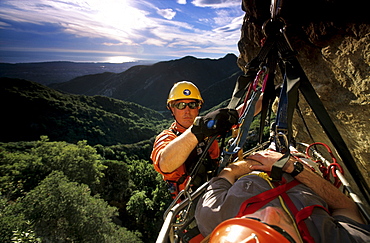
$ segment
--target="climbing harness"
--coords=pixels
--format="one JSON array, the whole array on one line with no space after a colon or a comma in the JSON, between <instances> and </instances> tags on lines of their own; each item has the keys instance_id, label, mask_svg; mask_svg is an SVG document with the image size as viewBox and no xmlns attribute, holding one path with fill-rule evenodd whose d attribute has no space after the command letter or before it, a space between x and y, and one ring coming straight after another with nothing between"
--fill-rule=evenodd
<instances>
[{"instance_id":1,"label":"climbing harness","mask_svg":"<svg viewBox=\"0 0 370 243\"><path fill-rule=\"evenodd\" d=\"M274 187L270 180L273 180L266 173L262 172L257 175L266 180L272 189L259 194L244 201L241 205L238 214L234 217L241 217L248 214L252 214L274 199L278 197L281 206L287 214L289 216L290 216L293 222L297 222L294 226L299 235L307 242L314 243L313 239L310 235L306 226L301 218L306 219L310 214L304 217L301 216L304 211L299 211L286 193L290 189L300 184L297 180L293 180L288 183L285 182L285 180L282 180L283 183L279 185ZM327 211L326 209L321 206L317 205L312 205L315 207L320 207ZM293 213L294 217L291 215L290 211ZM299 222L297 219L299 216ZM289 212L288 207L290 210Z\"/></svg>"}]
</instances>

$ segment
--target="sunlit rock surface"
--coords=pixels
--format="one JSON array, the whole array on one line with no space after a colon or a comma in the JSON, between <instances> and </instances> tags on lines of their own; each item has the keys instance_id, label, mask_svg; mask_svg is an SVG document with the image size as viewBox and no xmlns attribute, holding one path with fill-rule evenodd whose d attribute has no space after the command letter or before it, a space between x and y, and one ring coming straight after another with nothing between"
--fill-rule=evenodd
<instances>
[{"instance_id":1,"label":"sunlit rock surface","mask_svg":"<svg viewBox=\"0 0 370 243\"><path fill-rule=\"evenodd\" d=\"M363 2L359 0L349 1L332 0L328 1L322 0L306 1L284 0L280 15L286 22L286 34L292 46L298 53L298 60L319 96L336 126L341 134L367 183L370 184L369 168L370 162L370 57L370 20ZM241 69L258 53L261 40L264 36L261 30L262 24L270 18L270 0L242 0L243 9L246 13L241 31L241 38L239 44L240 55L237 63ZM308 126L314 128L309 131L316 141L331 144L317 122L314 115L305 102L303 97L301 97L300 105ZM311 141L298 116L294 124L297 141Z\"/></svg>"}]
</instances>

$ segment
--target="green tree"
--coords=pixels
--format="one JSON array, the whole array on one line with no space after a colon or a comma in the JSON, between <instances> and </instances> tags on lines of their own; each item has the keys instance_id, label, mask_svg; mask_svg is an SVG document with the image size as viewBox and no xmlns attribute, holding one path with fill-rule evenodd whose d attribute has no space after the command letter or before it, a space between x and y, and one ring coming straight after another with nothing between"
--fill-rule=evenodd
<instances>
[{"instance_id":1,"label":"green tree","mask_svg":"<svg viewBox=\"0 0 370 243\"><path fill-rule=\"evenodd\" d=\"M2 197L1 193L0 195L0 242L11 242L11 240L13 236L13 231L15 231L18 229L23 229L24 224L25 220L24 219L23 214L18 214L16 209L14 208L16 207L15 203L8 203L7 199Z\"/></svg>"},{"instance_id":2,"label":"green tree","mask_svg":"<svg viewBox=\"0 0 370 243\"><path fill-rule=\"evenodd\" d=\"M163 222L162 218L165 210L172 200L170 194L168 193L166 185L159 173L155 171L153 166L150 162L143 160L133 160L129 166L129 172L132 183L131 187L133 192L131 197L127 203L126 210L131 219L130 224L134 227L129 229L138 229L149 241L153 241L157 236Z\"/></svg>"},{"instance_id":3,"label":"green tree","mask_svg":"<svg viewBox=\"0 0 370 243\"><path fill-rule=\"evenodd\" d=\"M34 231L30 229L30 224L32 224L28 221L26 221L25 225L29 227L24 230L15 230L12 235L11 240L12 243L40 243L42 242L40 238L35 235Z\"/></svg>"},{"instance_id":4,"label":"green tree","mask_svg":"<svg viewBox=\"0 0 370 243\"><path fill-rule=\"evenodd\" d=\"M41 162L41 158L35 155L31 155L27 152L9 152L4 150L0 150L0 189L3 196L4 197L10 200L14 200L33 188L45 177L47 172L43 168L43 166Z\"/></svg>"},{"instance_id":5,"label":"green tree","mask_svg":"<svg viewBox=\"0 0 370 243\"><path fill-rule=\"evenodd\" d=\"M100 159L100 156L97 154L96 149L88 145L86 141L79 141L77 145L64 142L50 142L46 136L42 136L40 141L38 141L35 148L31 150L31 155L39 156L44 167L49 173L56 170L61 171L72 181L74 181L88 185L93 190L101 177L103 176L102 170L106 168Z\"/></svg>"},{"instance_id":6,"label":"green tree","mask_svg":"<svg viewBox=\"0 0 370 243\"><path fill-rule=\"evenodd\" d=\"M120 203L131 196L130 179L130 174L128 170L127 164L121 161L109 160L104 160L103 163L106 167L104 171L103 170L104 175L101 179L96 191L105 200L110 203L114 203L115 204Z\"/></svg>"},{"instance_id":7,"label":"green tree","mask_svg":"<svg viewBox=\"0 0 370 243\"><path fill-rule=\"evenodd\" d=\"M38 237L47 242L143 242L139 239L140 234L130 232L126 229L115 225L112 221L112 217L117 214L116 208L111 207L103 200L97 197L91 197L89 188L85 185L79 184L75 182L70 182L62 172L55 171L44 180L21 201L23 212L26 218L32 222L34 231Z\"/></svg>"},{"instance_id":8,"label":"green tree","mask_svg":"<svg viewBox=\"0 0 370 243\"><path fill-rule=\"evenodd\" d=\"M89 186L95 193L95 188L99 181L104 175L102 171L106 168L101 160L101 156L97 154L96 149L86 144L86 141L81 141L76 144L71 144L64 142L50 142L46 136L42 136L41 140L37 141L35 146L28 151L21 152L13 151L7 151L6 148L0 149L0 190L5 197L13 200L36 187L45 177L53 171L62 171L70 180L85 184Z\"/></svg>"}]
</instances>

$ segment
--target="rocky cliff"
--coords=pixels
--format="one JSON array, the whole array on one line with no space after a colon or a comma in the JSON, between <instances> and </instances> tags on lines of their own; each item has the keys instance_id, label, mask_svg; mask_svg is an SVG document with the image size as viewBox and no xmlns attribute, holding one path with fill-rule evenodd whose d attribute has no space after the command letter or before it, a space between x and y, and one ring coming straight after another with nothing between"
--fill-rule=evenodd
<instances>
[{"instance_id":1,"label":"rocky cliff","mask_svg":"<svg viewBox=\"0 0 370 243\"><path fill-rule=\"evenodd\" d=\"M315 89L348 147L368 185L370 184L369 168L370 162L370 92L370 19L365 11L364 2L359 0L350 1L332 0L315 0L306 2L290 0L284 0L281 10L280 15L286 22L286 34L292 46L298 53L297 57L308 78ZM260 42L263 37L262 26L264 22L270 18L270 0L242 0L242 8L246 12L241 32L241 38L238 44L240 53L238 64L243 71L248 62L257 55L260 47ZM316 141L330 144L311 110L301 96L300 105L309 127L314 127L310 132ZM295 135L298 141L311 141L303 128L302 122L298 119L294 119Z\"/></svg>"}]
</instances>

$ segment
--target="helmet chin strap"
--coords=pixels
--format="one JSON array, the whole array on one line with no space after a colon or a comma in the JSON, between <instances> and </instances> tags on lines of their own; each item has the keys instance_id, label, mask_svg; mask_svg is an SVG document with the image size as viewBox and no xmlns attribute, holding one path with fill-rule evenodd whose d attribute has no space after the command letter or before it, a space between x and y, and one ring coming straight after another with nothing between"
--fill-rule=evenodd
<instances>
[{"instance_id":1,"label":"helmet chin strap","mask_svg":"<svg viewBox=\"0 0 370 243\"><path fill-rule=\"evenodd\" d=\"M180 125L182 127L186 129L187 129L189 128L182 125L182 124L178 122L176 118L175 119L176 123Z\"/></svg>"}]
</instances>

